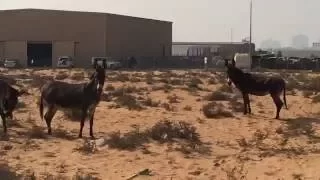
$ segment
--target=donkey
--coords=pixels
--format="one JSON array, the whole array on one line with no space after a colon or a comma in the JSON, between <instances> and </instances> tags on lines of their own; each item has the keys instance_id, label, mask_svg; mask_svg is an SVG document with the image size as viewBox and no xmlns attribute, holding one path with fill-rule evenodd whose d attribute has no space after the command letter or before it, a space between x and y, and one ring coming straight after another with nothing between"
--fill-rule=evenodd
<instances>
[{"instance_id":1,"label":"donkey","mask_svg":"<svg viewBox=\"0 0 320 180\"><path fill-rule=\"evenodd\" d=\"M286 101L286 91L285 86L286 86L285 82L282 78L278 77L267 77L244 72L240 69L236 67L235 61L233 59L231 64L228 63L228 60L225 60L225 66L227 67L228 83L231 87L232 82L241 92L243 96L244 106L244 114L251 113L251 109L250 105L249 94L260 96L264 96L270 94L277 108L276 115L275 119L279 119L279 114L283 104L285 104L286 109L288 109ZM284 103L281 100L280 97L282 90L283 92L283 97Z\"/></svg>"},{"instance_id":2,"label":"donkey","mask_svg":"<svg viewBox=\"0 0 320 180\"><path fill-rule=\"evenodd\" d=\"M5 135L7 132L7 128L6 119L9 117L11 120L13 117L13 112L18 102L18 97L19 97L24 94L30 94L25 90L18 90L9 85L8 83L2 80L0 80L0 115L2 119L3 128Z\"/></svg>"},{"instance_id":3,"label":"donkey","mask_svg":"<svg viewBox=\"0 0 320 180\"><path fill-rule=\"evenodd\" d=\"M76 109L81 111L81 116L80 129L78 137L82 139L82 132L86 116L90 118L90 134L91 138L94 138L93 133L93 120L96 107L100 101L100 97L104 85L105 77L105 66L100 66L95 63L95 71L90 78L90 81L86 83L76 84L72 84L64 82L58 81L52 81L45 84L41 87L40 105L39 107L40 115L41 119L45 119L47 126L48 130L48 134L51 135L51 122L57 110L72 109ZM48 109L43 117L43 111L45 105Z\"/></svg>"}]
</instances>

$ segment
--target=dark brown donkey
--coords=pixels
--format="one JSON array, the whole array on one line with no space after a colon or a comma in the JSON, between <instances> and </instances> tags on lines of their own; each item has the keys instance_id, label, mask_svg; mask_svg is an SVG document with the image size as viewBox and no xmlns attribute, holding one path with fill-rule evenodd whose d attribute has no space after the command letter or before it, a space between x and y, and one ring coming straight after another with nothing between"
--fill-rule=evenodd
<instances>
[{"instance_id":1,"label":"dark brown donkey","mask_svg":"<svg viewBox=\"0 0 320 180\"><path fill-rule=\"evenodd\" d=\"M228 83L230 85L233 83L241 92L243 96L244 106L244 114L251 113L251 109L250 105L249 94L260 96L264 96L270 94L276 106L277 110L275 119L279 119L279 114L281 109L284 104L287 109L285 86L285 82L282 78L278 77L267 77L259 75L255 75L250 73L246 73L236 67L234 59L230 65L226 59L225 61L225 66L227 67ZM281 100L280 97L282 90L283 92L283 97L284 103Z\"/></svg>"},{"instance_id":2,"label":"dark brown donkey","mask_svg":"<svg viewBox=\"0 0 320 180\"><path fill-rule=\"evenodd\" d=\"M90 82L79 84L72 84L64 82L58 81L52 81L47 83L42 86L41 90L40 105L39 109L41 118L43 118L43 109L46 105L48 109L44 116L48 129L48 134L51 134L51 122L57 110L70 109L76 109L81 111L81 121L80 125L79 138L83 137L82 136L82 132L84 124L86 117L89 117L90 121L90 136L94 139L93 132L93 121L95 110L97 105L100 101L100 97L104 85L105 77L105 66L101 67L96 64L95 67L95 71L90 78Z\"/></svg>"},{"instance_id":3,"label":"dark brown donkey","mask_svg":"<svg viewBox=\"0 0 320 180\"><path fill-rule=\"evenodd\" d=\"M27 91L23 90L18 90L12 87L6 82L5 81L0 79L0 115L2 119L2 122L5 135L7 133L7 129L6 118L8 117L12 119L13 117L13 112L16 107L16 106L18 103L18 97L19 97L24 94L29 94Z\"/></svg>"}]
</instances>

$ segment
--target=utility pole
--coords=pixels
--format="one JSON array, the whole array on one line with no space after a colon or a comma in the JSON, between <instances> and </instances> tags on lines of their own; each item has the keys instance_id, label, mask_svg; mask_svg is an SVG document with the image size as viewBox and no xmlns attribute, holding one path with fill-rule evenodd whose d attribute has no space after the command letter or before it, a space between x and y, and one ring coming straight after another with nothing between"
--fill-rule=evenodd
<instances>
[{"instance_id":1,"label":"utility pole","mask_svg":"<svg viewBox=\"0 0 320 180\"><path fill-rule=\"evenodd\" d=\"M231 39L231 43L233 43L233 28L231 28L231 35L230 33Z\"/></svg>"},{"instance_id":2,"label":"utility pole","mask_svg":"<svg viewBox=\"0 0 320 180\"><path fill-rule=\"evenodd\" d=\"M249 45L249 55L251 67L252 67L252 50L251 46L252 40L252 0L250 0L250 30Z\"/></svg>"}]
</instances>

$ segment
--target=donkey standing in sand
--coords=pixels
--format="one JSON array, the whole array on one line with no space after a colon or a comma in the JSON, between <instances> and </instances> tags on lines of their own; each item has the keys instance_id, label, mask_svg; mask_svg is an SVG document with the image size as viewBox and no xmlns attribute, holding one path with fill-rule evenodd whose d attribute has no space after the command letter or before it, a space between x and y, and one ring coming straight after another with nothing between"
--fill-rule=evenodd
<instances>
[{"instance_id":1,"label":"donkey standing in sand","mask_svg":"<svg viewBox=\"0 0 320 180\"><path fill-rule=\"evenodd\" d=\"M100 96L102 92L104 84L105 78L105 65L102 67L95 63L95 71L90 78L90 82L79 84L72 84L64 82L59 81L55 81L49 82L42 86L41 90L40 105L39 109L41 118L43 118L43 110L46 105L48 109L44 116L48 129L48 134L51 134L51 122L57 110L70 109L76 109L81 110L81 121L80 125L79 138L81 138L85 119L88 116L90 120L90 136L94 139L93 132L93 120L96 107L100 101Z\"/></svg>"},{"instance_id":2,"label":"donkey standing in sand","mask_svg":"<svg viewBox=\"0 0 320 180\"><path fill-rule=\"evenodd\" d=\"M260 96L264 96L270 94L276 106L277 110L275 119L279 119L279 114L281 109L284 104L287 109L285 86L285 82L282 78L278 77L267 77L259 75L255 75L250 73L246 73L236 67L235 61L233 59L231 64L228 63L228 60L225 60L225 65L227 68L228 81L229 87L233 83L241 92L243 96L244 106L244 114L251 113L251 109L250 105L249 94ZM282 90L283 92L283 97L284 103L283 103L280 97Z\"/></svg>"}]
</instances>

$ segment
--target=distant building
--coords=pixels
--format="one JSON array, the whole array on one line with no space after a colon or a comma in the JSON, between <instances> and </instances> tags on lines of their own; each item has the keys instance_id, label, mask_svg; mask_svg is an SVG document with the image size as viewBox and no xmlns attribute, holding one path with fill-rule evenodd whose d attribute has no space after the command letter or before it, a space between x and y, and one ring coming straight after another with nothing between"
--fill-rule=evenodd
<instances>
[{"instance_id":1,"label":"distant building","mask_svg":"<svg viewBox=\"0 0 320 180\"><path fill-rule=\"evenodd\" d=\"M298 36L294 36L292 40L292 46L295 48L301 49L308 48L309 46L309 38L305 35L296 35Z\"/></svg>"},{"instance_id":2,"label":"distant building","mask_svg":"<svg viewBox=\"0 0 320 180\"><path fill-rule=\"evenodd\" d=\"M282 55L282 56L287 57L297 57L304 58L304 57L308 58L316 56L316 57L320 57L320 48L319 50L311 48L303 49L286 48L282 48L280 49L275 50L277 51L281 51Z\"/></svg>"},{"instance_id":3,"label":"distant building","mask_svg":"<svg viewBox=\"0 0 320 180\"><path fill-rule=\"evenodd\" d=\"M175 56L184 56L199 57L203 57L205 56L210 57L218 55L223 57L224 58L231 58L233 57L235 53L248 53L249 51L249 43L247 42L194 42L173 42L172 45L172 55ZM255 45L253 42L251 45L252 52L256 51L255 50Z\"/></svg>"},{"instance_id":4,"label":"distant building","mask_svg":"<svg viewBox=\"0 0 320 180\"><path fill-rule=\"evenodd\" d=\"M275 40L271 39L267 39L267 40L262 41L260 45L260 48L263 49L276 49L281 48L281 44L280 41Z\"/></svg>"},{"instance_id":5,"label":"distant building","mask_svg":"<svg viewBox=\"0 0 320 180\"><path fill-rule=\"evenodd\" d=\"M320 48L320 42L313 42L312 44L312 48Z\"/></svg>"},{"instance_id":6,"label":"distant building","mask_svg":"<svg viewBox=\"0 0 320 180\"><path fill-rule=\"evenodd\" d=\"M58 56L72 56L76 67L89 67L93 56L108 56L116 58L126 58L131 56L138 57L158 57L171 56L172 36L172 22L126 16L106 13L71 11L34 9L18 9L14 10L0 10L0 59L4 58L17 59L21 66L45 66L50 67L56 65Z\"/></svg>"}]
</instances>

